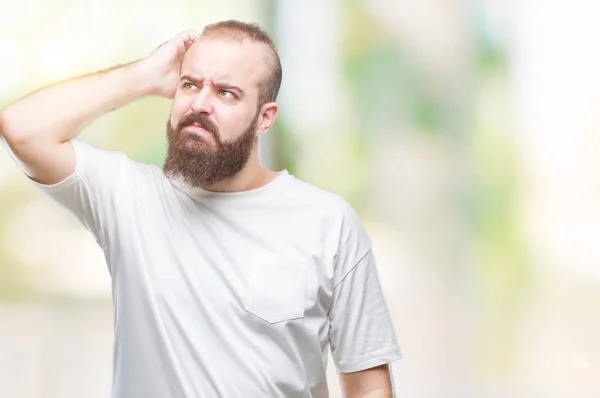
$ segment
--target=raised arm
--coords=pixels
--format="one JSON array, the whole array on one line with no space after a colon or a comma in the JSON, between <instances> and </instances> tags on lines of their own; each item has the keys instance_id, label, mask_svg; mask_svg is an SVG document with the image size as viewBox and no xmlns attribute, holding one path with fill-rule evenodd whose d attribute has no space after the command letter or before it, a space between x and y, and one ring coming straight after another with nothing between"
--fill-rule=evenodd
<instances>
[{"instance_id":1,"label":"raised arm","mask_svg":"<svg viewBox=\"0 0 600 398\"><path fill-rule=\"evenodd\" d=\"M26 174L35 181L48 185L58 183L75 172L75 153L69 141L88 124L103 114L147 95L160 95L171 99L174 95L179 77L181 61L185 52L199 35L195 32L186 30L162 45L147 58L143 60L54 84L34 92L8 106L0 112L0 138L4 139L21 164Z\"/></svg>"}]
</instances>

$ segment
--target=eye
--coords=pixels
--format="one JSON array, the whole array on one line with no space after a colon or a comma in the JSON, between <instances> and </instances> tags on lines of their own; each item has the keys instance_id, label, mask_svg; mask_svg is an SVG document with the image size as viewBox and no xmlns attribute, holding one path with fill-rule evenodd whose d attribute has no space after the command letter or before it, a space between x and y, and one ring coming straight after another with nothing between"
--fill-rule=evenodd
<instances>
[{"instance_id":1,"label":"eye","mask_svg":"<svg viewBox=\"0 0 600 398\"><path fill-rule=\"evenodd\" d=\"M197 89L197 86L194 84L188 82L184 82L182 85L182 88L185 89Z\"/></svg>"},{"instance_id":2,"label":"eye","mask_svg":"<svg viewBox=\"0 0 600 398\"><path fill-rule=\"evenodd\" d=\"M237 98L237 97L234 93L230 91L224 90L223 91L222 89L218 91L219 95L223 96L227 98L232 99Z\"/></svg>"}]
</instances>

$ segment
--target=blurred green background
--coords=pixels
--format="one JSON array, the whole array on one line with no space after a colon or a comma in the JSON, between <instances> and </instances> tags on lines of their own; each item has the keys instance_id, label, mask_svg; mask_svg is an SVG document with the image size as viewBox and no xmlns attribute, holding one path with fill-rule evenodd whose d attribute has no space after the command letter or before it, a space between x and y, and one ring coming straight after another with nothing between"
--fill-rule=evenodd
<instances>
[{"instance_id":1,"label":"blurred green background","mask_svg":"<svg viewBox=\"0 0 600 398\"><path fill-rule=\"evenodd\" d=\"M228 1L138 0L4 1L0 32L0 108L45 84L143 57L179 31L230 18L258 22L271 33L279 49L284 71L279 120L262 143L266 163L276 169L284 168L304 180L344 196L360 214L373 239L383 285L405 359L393 365L397 397L597 397L600 393L600 212L600 53L598 46L600 3L586 1L426 0ZM76 220L33 186L5 151L0 151L0 397L108 397L112 372L112 314L109 276L100 249ZM150 97L102 117L83 132L82 137L101 147L122 150L138 161L161 165L166 151L165 127L171 103ZM330 360L331 397L340 397Z\"/></svg>"}]
</instances>

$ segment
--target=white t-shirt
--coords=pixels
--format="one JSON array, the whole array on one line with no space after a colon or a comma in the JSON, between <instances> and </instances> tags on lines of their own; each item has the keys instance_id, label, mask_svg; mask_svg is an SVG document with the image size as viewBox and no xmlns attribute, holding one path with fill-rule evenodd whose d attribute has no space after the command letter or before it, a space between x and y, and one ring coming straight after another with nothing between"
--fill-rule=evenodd
<instances>
[{"instance_id":1,"label":"white t-shirt","mask_svg":"<svg viewBox=\"0 0 600 398\"><path fill-rule=\"evenodd\" d=\"M357 215L346 201L338 196L305 183L283 171L270 183L256 190L236 193L213 193L167 179L160 168L132 161L124 153L96 148L78 139L73 139L77 163L74 175L55 185L38 185L54 199L73 213L95 237L104 252L112 279L115 331L113 398L159 398L200 397L204 398L265 397L300 398L328 396L326 377L327 355L330 346L338 372L353 372L388 363L401 357L382 292L370 240Z\"/></svg>"}]
</instances>

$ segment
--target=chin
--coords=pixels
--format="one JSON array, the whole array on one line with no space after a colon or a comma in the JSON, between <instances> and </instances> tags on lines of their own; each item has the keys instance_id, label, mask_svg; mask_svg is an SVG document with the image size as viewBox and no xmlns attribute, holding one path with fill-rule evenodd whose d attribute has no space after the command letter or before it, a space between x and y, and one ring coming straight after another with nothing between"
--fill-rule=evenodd
<instances>
[{"instance_id":1,"label":"chin","mask_svg":"<svg viewBox=\"0 0 600 398\"><path fill-rule=\"evenodd\" d=\"M201 150L205 151L208 149L214 149L214 145L213 141L197 135L191 133L185 140L184 147L195 150Z\"/></svg>"}]
</instances>

